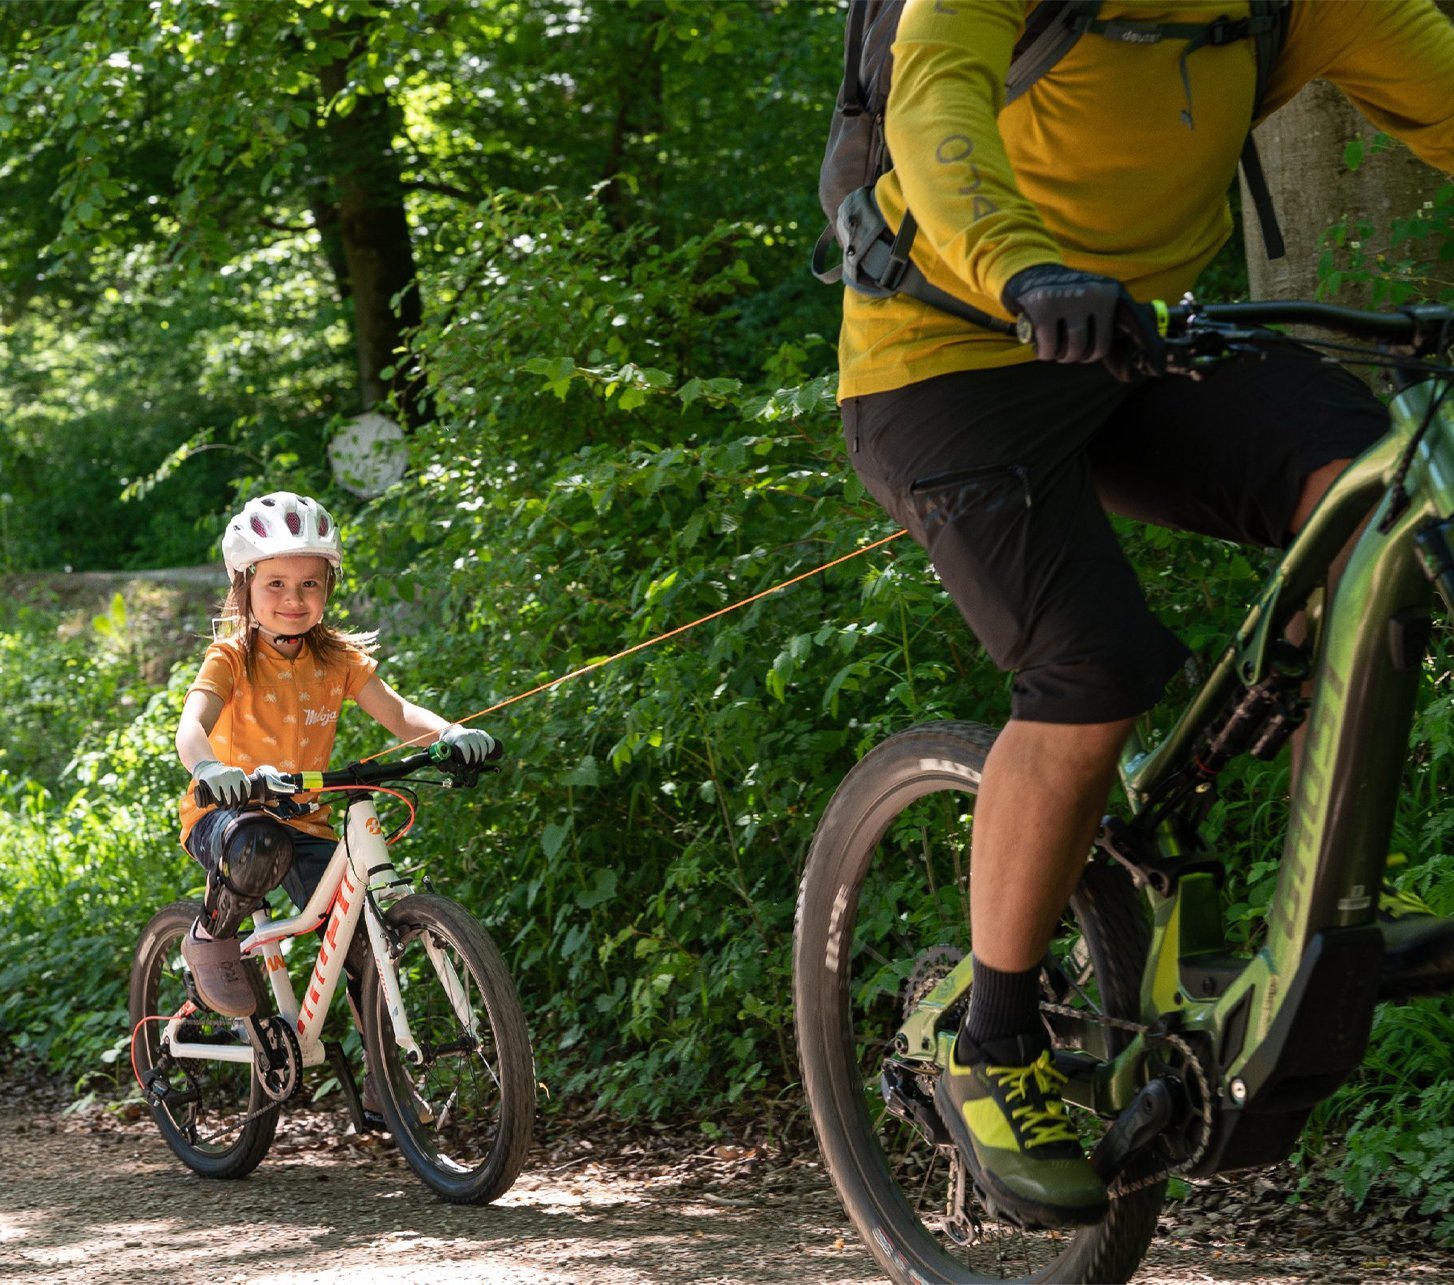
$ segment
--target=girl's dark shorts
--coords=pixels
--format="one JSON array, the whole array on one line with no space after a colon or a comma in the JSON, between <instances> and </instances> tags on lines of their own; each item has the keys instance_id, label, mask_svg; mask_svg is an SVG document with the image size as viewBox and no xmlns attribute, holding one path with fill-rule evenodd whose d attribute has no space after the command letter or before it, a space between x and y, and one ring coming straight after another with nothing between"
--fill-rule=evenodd
<instances>
[{"instance_id":1,"label":"girl's dark shorts","mask_svg":"<svg viewBox=\"0 0 1454 1285\"><path fill-rule=\"evenodd\" d=\"M1014 673L1012 704L1015 718L1056 723L1109 722L1141 713L1158 701L1165 682L1184 664L1187 649L1152 613L1105 512L1252 545L1283 547L1305 477L1327 463L1357 456L1388 430L1387 413L1362 382L1308 350L1292 346L1257 363L1225 365L1200 382L1177 377L1121 384L1100 366L1040 363L944 375L893 391L847 399L841 407L850 459L866 487L924 548L945 588L999 668Z\"/></svg>"}]
</instances>

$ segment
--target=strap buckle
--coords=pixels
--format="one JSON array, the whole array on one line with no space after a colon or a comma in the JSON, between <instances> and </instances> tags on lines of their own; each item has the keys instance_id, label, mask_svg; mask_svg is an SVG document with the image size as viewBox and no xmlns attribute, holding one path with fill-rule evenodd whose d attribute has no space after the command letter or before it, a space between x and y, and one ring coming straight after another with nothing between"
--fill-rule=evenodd
<instances>
[{"instance_id":1,"label":"strap buckle","mask_svg":"<svg viewBox=\"0 0 1454 1285\"><path fill-rule=\"evenodd\" d=\"M1250 19L1235 20L1225 15L1221 15L1208 24L1202 42L1213 47L1233 44L1255 33ZM1271 19L1263 18L1261 22L1268 23Z\"/></svg>"}]
</instances>

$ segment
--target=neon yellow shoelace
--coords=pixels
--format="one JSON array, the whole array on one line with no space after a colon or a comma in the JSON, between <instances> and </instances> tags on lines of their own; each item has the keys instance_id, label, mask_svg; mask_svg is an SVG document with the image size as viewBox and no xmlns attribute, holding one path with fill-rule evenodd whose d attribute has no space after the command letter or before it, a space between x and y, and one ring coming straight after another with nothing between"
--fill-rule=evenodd
<instances>
[{"instance_id":1,"label":"neon yellow shoelace","mask_svg":"<svg viewBox=\"0 0 1454 1285\"><path fill-rule=\"evenodd\" d=\"M1031 1065L1018 1067L987 1065L984 1071L1004 1088L1006 1104L1023 1099L1023 1105L1011 1107L1010 1117L1018 1126L1026 1148L1061 1142L1079 1143L1079 1138L1072 1128L1059 1091L1068 1078L1054 1067L1047 1049ZM1038 1092L1039 1105L1029 1099L1028 1089L1032 1080Z\"/></svg>"}]
</instances>

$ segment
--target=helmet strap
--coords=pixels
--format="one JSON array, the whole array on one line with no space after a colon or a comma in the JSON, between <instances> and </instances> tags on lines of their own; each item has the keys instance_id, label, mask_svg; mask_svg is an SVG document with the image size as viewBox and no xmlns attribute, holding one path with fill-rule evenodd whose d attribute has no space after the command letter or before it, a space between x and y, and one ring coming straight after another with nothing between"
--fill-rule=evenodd
<instances>
[{"instance_id":1,"label":"helmet strap","mask_svg":"<svg viewBox=\"0 0 1454 1285\"><path fill-rule=\"evenodd\" d=\"M275 634L263 629L259 623L254 620L251 625L269 644L289 646L303 641L307 637L306 633L290 635Z\"/></svg>"}]
</instances>

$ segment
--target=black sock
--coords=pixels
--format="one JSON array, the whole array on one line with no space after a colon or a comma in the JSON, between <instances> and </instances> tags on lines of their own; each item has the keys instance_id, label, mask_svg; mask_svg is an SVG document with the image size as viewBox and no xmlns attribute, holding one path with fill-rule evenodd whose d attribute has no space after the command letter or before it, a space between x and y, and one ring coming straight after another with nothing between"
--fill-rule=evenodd
<instances>
[{"instance_id":1,"label":"black sock","mask_svg":"<svg viewBox=\"0 0 1454 1285\"><path fill-rule=\"evenodd\" d=\"M1039 1033L1041 1028L1038 1006L1040 998L1040 969L1039 965L1022 972L1010 972L994 969L975 958L969 1010L962 1025L956 1045L956 1058L963 1063L973 1059L975 1050L966 1045L966 1040L982 1048L991 1043Z\"/></svg>"}]
</instances>

